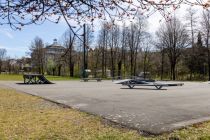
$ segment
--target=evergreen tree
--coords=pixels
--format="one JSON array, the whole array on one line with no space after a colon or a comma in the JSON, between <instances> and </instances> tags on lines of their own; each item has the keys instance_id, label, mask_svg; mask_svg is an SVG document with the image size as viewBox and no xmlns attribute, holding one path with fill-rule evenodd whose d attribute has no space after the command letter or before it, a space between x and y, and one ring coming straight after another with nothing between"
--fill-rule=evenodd
<instances>
[{"instance_id":1,"label":"evergreen tree","mask_svg":"<svg viewBox=\"0 0 210 140\"><path fill-rule=\"evenodd\" d=\"M202 41L201 33L199 31L197 41L197 45L198 47L202 47L203 46Z\"/></svg>"},{"instance_id":2,"label":"evergreen tree","mask_svg":"<svg viewBox=\"0 0 210 140\"><path fill-rule=\"evenodd\" d=\"M194 58L195 64L195 69L197 74L199 74L199 78L201 78L202 75L203 79L206 72L205 71L206 67L205 69L206 57L206 48L201 44L203 44L202 41L201 33L199 32L197 37L197 41L195 51L195 60Z\"/></svg>"}]
</instances>

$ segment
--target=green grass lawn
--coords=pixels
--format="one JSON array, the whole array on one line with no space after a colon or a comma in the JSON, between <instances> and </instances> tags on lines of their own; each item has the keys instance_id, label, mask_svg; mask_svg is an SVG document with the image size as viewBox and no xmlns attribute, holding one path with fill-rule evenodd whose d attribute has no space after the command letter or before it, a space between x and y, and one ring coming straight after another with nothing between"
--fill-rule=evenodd
<instances>
[{"instance_id":1,"label":"green grass lawn","mask_svg":"<svg viewBox=\"0 0 210 140\"><path fill-rule=\"evenodd\" d=\"M21 73L20 75L14 74L0 74L0 81L23 81L23 76ZM46 75L46 78L51 81L59 81L74 80L79 80L79 78L72 78L65 76L56 76Z\"/></svg>"},{"instance_id":2,"label":"green grass lawn","mask_svg":"<svg viewBox=\"0 0 210 140\"><path fill-rule=\"evenodd\" d=\"M206 122L198 125L191 126L181 130L177 130L169 134L164 134L160 136L151 136L145 137L141 135L136 131L109 125L105 123L101 118L91 115L72 109L68 108L64 108L54 103L49 102L37 97L21 93L11 89L0 88L0 140L23 140L27 139L38 140L36 139L43 140L95 140L127 140L150 139L169 139L173 140L177 139L200 140L210 140L210 122Z\"/></svg>"},{"instance_id":3,"label":"green grass lawn","mask_svg":"<svg viewBox=\"0 0 210 140\"><path fill-rule=\"evenodd\" d=\"M0 74L0 80L3 81L23 81L23 75L9 74Z\"/></svg>"}]
</instances>

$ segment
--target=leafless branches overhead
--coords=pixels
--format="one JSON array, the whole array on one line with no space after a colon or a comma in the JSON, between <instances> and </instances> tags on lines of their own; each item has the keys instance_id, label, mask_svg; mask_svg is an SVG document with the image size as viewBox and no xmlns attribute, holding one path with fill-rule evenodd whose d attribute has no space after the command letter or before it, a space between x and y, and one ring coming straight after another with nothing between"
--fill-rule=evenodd
<instances>
[{"instance_id":1,"label":"leafless branches overhead","mask_svg":"<svg viewBox=\"0 0 210 140\"><path fill-rule=\"evenodd\" d=\"M204 7L209 7L209 3L201 0L197 0L193 2L186 0L126 0L0 0L0 24L8 24L14 29L21 29L23 26L31 24L40 24L46 21L46 20L51 21L57 23L63 18L68 24L70 28L72 28L78 25L81 25L86 22L89 22L93 24L96 19L110 20L113 22L116 20L121 20L125 18L131 18L131 19L135 17L137 13L144 14L149 16L155 12L160 12L164 17L168 18L168 14L169 16L171 12L167 12L167 8L173 8L175 11L181 4L200 5ZM77 25L72 25L70 21L75 21Z\"/></svg>"}]
</instances>

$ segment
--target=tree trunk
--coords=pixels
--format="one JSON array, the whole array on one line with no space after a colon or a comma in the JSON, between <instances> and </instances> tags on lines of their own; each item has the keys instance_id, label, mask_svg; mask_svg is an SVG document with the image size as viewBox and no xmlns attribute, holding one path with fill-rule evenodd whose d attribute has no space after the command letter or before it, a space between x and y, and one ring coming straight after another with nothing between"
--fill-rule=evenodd
<instances>
[{"instance_id":1,"label":"tree trunk","mask_svg":"<svg viewBox=\"0 0 210 140\"><path fill-rule=\"evenodd\" d=\"M171 72L172 80L176 80L176 72L175 67L176 69L176 63L173 62L171 65Z\"/></svg>"},{"instance_id":2,"label":"tree trunk","mask_svg":"<svg viewBox=\"0 0 210 140\"><path fill-rule=\"evenodd\" d=\"M110 75L114 78L115 77L114 66L114 56L113 52L114 54L112 47L111 50L111 74L113 75ZM113 42L113 41L112 40L112 42Z\"/></svg>"},{"instance_id":3,"label":"tree trunk","mask_svg":"<svg viewBox=\"0 0 210 140\"><path fill-rule=\"evenodd\" d=\"M38 68L38 73L41 74L41 67Z\"/></svg>"},{"instance_id":4,"label":"tree trunk","mask_svg":"<svg viewBox=\"0 0 210 140\"><path fill-rule=\"evenodd\" d=\"M41 69L41 73L43 76L44 72L44 66L42 62Z\"/></svg>"},{"instance_id":5,"label":"tree trunk","mask_svg":"<svg viewBox=\"0 0 210 140\"><path fill-rule=\"evenodd\" d=\"M210 82L210 52L209 48L207 48L208 50L208 79Z\"/></svg>"},{"instance_id":6,"label":"tree trunk","mask_svg":"<svg viewBox=\"0 0 210 140\"><path fill-rule=\"evenodd\" d=\"M121 59L118 63L118 77L121 77L122 73L121 75L122 62Z\"/></svg>"},{"instance_id":7,"label":"tree trunk","mask_svg":"<svg viewBox=\"0 0 210 140\"><path fill-rule=\"evenodd\" d=\"M133 70L134 76L136 76L136 72L137 62L137 50L135 50L134 59L134 66Z\"/></svg>"},{"instance_id":8,"label":"tree trunk","mask_svg":"<svg viewBox=\"0 0 210 140\"><path fill-rule=\"evenodd\" d=\"M164 50L162 50L161 55L161 80L163 80L164 66Z\"/></svg>"},{"instance_id":9,"label":"tree trunk","mask_svg":"<svg viewBox=\"0 0 210 140\"><path fill-rule=\"evenodd\" d=\"M103 45L102 54L102 76L104 79L105 75L105 70L104 69L105 65L104 60L105 62L104 58L105 58L104 52L105 54L104 50L104 46Z\"/></svg>"},{"instance_id":10,"label":"tree trunk","mask_svg":"<svg viewBox=\"0 0 210 140\"><path fill-rule=\"evenodd\" d=\"M53 68L53 76L55 76L55 68Z\"/></svg>"},{"instance_id":11,"label":"tree trunk","mask_svg":"<svg viewBox=\"0 0 210 140\"><path fill-rule=\"evenodd\" d=\"M146 61L147 57L145 53L144 59L143 68L144 77L143 77L145 80L146 76Z\"/></svg>"},{"instance_id":12,"label":"tree trunk","mask_svg":"<svg viewBox=\"0 0 210 140\"><path fill-rule=\"evenodd\" d=\"M70 77L73 77L74 75L74 63L71 63L69 67L70 71Z\"/></svg>"},{"instance_id":13,"label":"tree trunk","mask_svg":"<svg viewBox=\"0 0 210 140\"><path fill-rule=\"evenodd\" d=\"M0 59L0 75L2 71L2 61Z\"/></svg>"},{"instance_id":14,"label":"tree trunk","mask_svg":"<svg viewBox=\"0 0 210 140\"><path fill-rule=\"evenodd\" d=\"M94 68L95 70L94 76L97 77L98 77L97 72L98 67L99 55L100 55L98 51L97 53L96 56L97 54L95 66ZM100 75L103 76L103 75L104 74ZM102 71L103 71L103 70L102 69Z\"/></svg>"},{"instance_id":15,"label":"tree trunk","mask_svg":"<svg viewBox=\"0 0 210 140\"><path fill-rule=\"evenodd\" d=\"M104 78L108 77L107 76L107 54L106 49L105 47L105 51L104 54L105 52L104 59L104 66L105 76L104 74L105 77Z\"/></svg>"},{"instance_id":16,"label":"tree trunk","mask_svg":"<svg viewBox=\"0 0 210 140\"><path fill-rule=\"evenodd\" d=\"M61 69L62 65L59 65L58 68L58 76L61 76Z\"/></svg>"},{"instance_id":17,"label":"tree trunk","mask_svg":"<svg viewBox=\"0 0 210 140\"><path fill-rule=\"evenodd\" d=\"M133 76L133 56L131 54L130 63L130 76Z\"/></svg>"},{"instance_id":18,"label":"tree trunk","mask_svg":"<svg viewBox=\"0 0 210 140\"><path fill-rule=\"evenodd\" d=\"M209 38L210 34L209 36L210 31L208 27L207 31L207 35L206 42L207 47L208 59L207 57L208 61L208 79L210 82L210 56L209 43Z\"/></svg>"}]
</instances>

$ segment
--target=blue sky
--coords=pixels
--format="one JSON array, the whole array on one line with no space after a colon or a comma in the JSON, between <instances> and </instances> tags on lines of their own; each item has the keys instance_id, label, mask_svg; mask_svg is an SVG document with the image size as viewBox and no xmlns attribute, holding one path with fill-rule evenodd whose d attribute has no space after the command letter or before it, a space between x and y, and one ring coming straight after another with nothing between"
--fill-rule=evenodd
<instances>
[{"instance_id":1,"label":"blue sky","mask_svg":"<svg viewBox=\"0 0 210 140\"><path fill-rule=\"evenodd\" d=\"M26 56L26 52L29 52L29 48L31 43L36 36L38 36L43 39L44 43L46 43L51 44L55 38L59 40L64 32L68 29L68 28L67 24L64 21L60 20L62 21L58 24L52 23L48 21L41 25L30 25L24 26L22 30L21 31L15 30L17 31L12 30L8 25L0 25L0 48L5 48L7 51L7 55L11 57L12 58L21 58L22 56ZM156 26L159 26L158 18L155 16L154 16L150 18L149 23L153 23L151 27L150 26L150 30L154 32L155 31L154 29L158 27ZM94 30L97 32L99 24L99 22L97 22ZM155 22L155 26L154 24Z\"/></svg>"},{"instance_id":2,"label":"blue sky","mask_svg":"<svg viewBox=\"0 0 210 140\"><path fill-rule=\"evenodd\" d=\"M15 30L17 31L12 30L9 26L6 25L0 26L0 48L5 48L7 51L7 55L11 57L12 58L19 58L26 55L26 52L29 52L29 47L34 38L37 36L41 37L43 39L44 43L48 43L51 44L55 38L59 39L66 30L67 29L68 29L65 23L62 22L58 24L53 23L49 22L45 22L44 24L40 25L32 25L26 26L20 31Z\"/></svg>"}]
</instances>

